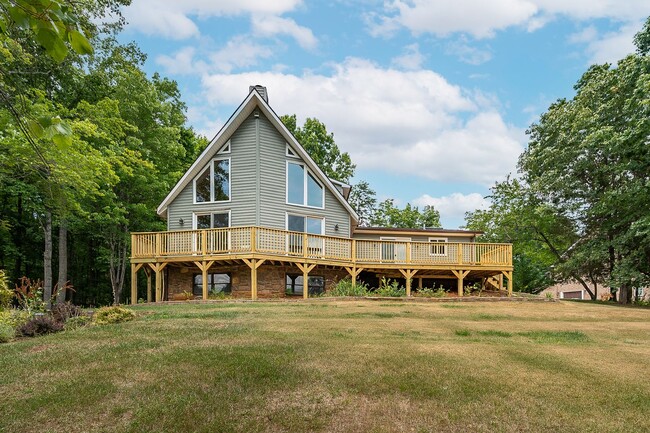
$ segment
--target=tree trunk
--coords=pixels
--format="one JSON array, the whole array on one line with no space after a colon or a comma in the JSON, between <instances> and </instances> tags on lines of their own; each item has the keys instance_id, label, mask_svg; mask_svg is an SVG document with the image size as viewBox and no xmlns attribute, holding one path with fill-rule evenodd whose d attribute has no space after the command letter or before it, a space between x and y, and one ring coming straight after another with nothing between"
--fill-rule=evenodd
<instances>
[{"instance_id":1,"label":"tree trunk","mask_svg":"<svg viewBox=\"0 0 650 433\"><path fill-rule=\"evenodd\" d=\"M109 271L114 301L114 305L118 305L120 302L124 282L128 247L125 241L114 238L110 243L111 251L109 261ZM116 236L120 237L121 234Z\"/></svg>"},{"instance_id":2,"label":"tree trunk","mask_svg":"<svg viewBox=\"0 0 650 433\"><path fill-rule=\"evenodd\" d=\"M631 302L631 299L632 291L629 285L627 284L622 284L620 288L619 289L619 298L618 300L620 304L627 304Z\"/></svg>"},{"instance_id":3,"label":"tree trunk","mask_svg":"<svg viewBox=\"0 0 650 433\"><path fill-rule=\"evenodd\" d=\"M67 279L68 269L67 232L67 220L62 219L59 226L59 237L58 258L59 258L57 291L56 302L59 303L64 303L66 299L66 289L68 278Z\"/></svg>"},{"instance_id":4,"label":"tree trunk","mask_svg":"<svg viewBox=\"0 0 650 433\"><path fill-rule=\"evenodd\" d=\"M43 290L43 297L47 310L51 309L52 285L52 252L53 248L52 241L52 213L48 209L45 214L45 222L43 227L44 233L44 267Z\"/></svg>"}]
</instances>

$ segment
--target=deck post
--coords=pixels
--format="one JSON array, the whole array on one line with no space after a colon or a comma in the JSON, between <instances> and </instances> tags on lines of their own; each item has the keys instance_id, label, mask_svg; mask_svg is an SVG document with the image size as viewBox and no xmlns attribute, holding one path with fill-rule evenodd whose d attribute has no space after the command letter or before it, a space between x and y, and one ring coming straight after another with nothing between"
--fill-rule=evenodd
<instances>
[{"instance_id":1,"label":"deck post","mask_svg":"<svg viewBox=\"0 0 650 433\"><path fill-rule=\"evenodd\" d=\"M251 299L256 301L257 297L257 269L264 263L266 259L248 259L244 258L243 260L247 266L249 266L251 273ZM210 265L213 263L212 261Z\"/></svg>"},{"instance_id":2,"label":"deck post","mask_svg":"<svg viewBox=\"0 0 650 433\"><path fill-rule=\"evenodd\" d=\"M419 277L418 280L418 288L420 291L423 287L423 277Z\"/></svg>"},{"instance_id":3,"label":"deck post","mask_svg":"<svg viewBox=\"0 0 650 433\"><path fill-rule=\"evenodd\" d=\"M406 281L406 296L410 297L411 295L412 280L414 275L417 273L417 270L406 270L400 269L400 271L404 277Z\"/></svg>"},{"instance_id":4,"label":"deck post","mask_svg":"<svg viewBox=\"0 0 650 433\"><path fill-rule=\"evenodd\" d=\"M501 279L501 283L504 275L507 279L507 284L508 296L510 297L512 296L513 288L513 283L512 279L513 271L502 271L504 272L500 275Z\"/></svg>"},{"instance_id":5,"label":"deck post","mask_svg":"<svg viewBox=\"0 0 650 433\"><path fill-rule=\"evenodd\" d=\"M134 305L137 303L137 271L138 269L136 264L131 264L131 304Z\"/></svg>"},{"instance_id":6,"label":"deck post","mask_svg":"<svg viewBox=\"0 0 650 433\"><path fill-rule=\"evenodd\" d=\"M363 268L358 268L355 266L351 267L345 267L346 271L347 270L351 277L353 287L354 286L356 286L357 278L357 277L363 270Z\"/></svg>"},{"instance_id":7,"label":"deck post","mask_svg":"<svg viewBox=\"0 0 650 433\"><path fill-rule=\"evenodd\" d=\"M145 268L145 272L147 276L147 303L151 303L152 295L152 280L151 269L149 268Z\"/></svg>"},{"instance_id":8,"label":"deck post","mask_svg":"<svg viewBox=\"0 0 650 433\"><path fill-rule=\"evenodd\" d=\"M156 272L155 281L155 302L159 302L163 299L161 299L162 281L162 273L160 270L156 269L155 274Z\"/></svg>"},{"instance_id":9,"label":"deck post","mask_svg":"<svg viewBox=\"0 0 650 433\"><path fill-rule=\"evenodd\" d=\"M208 299L208 269L205 260L204 262L203 260L201 269L202 273L202 300L205 301Z\"/></svg>"},{"instance_id":10,"label":"deck post","mask_svg":"<svg viewBox=\"0 0 650 433\"><path fill-rule=\"evenodd\" d=\"M498 278L499 291L503 291L503 274L500 274Z\"/></svg>"},{"instance_id":11,"label":"deck post","mask_svg":"<svg viewBox=\"0 0 650 433\"><path fill-rule=\"evenodd\" d=\"M458 296L461 297L464 295L463 291L464 285L463 287L464 278L468 275L470 271L469 270L465 271L461 270L452 270L452 272L457 278L457 284Z\"/></svg>"},{"instance_id":12,"label":"deck post","mask_svg":"<svg viewBox=\"0 0 650 433\"><path fill-rule=\"evenodd\" d=\"M296 266L302 271L303 275L303 299L307 299L308 297L308 284L309 272L314 269L315 265L316 264L311 264L311 265L307 263L303 264L299 263L296 263Z\"/></svg>"}]
</instances>

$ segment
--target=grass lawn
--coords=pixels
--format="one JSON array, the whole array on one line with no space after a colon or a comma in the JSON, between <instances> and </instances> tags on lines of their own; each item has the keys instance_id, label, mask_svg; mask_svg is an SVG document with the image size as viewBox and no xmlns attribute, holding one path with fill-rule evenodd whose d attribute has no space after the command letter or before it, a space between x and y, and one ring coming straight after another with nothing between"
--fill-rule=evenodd
<instances>
[{"instance_id":1,"label":"grass lawn","mask_svg":"<svg viewBox=\"0 0 650 433\"><path fill-rule=\"evenodd\" d=\"M88 328L0 345L0 432L8 432L378 432L650 432L650 310L568 302L552 303L530 302L417 303L370 301L311 301L307 302L195 304L135 307L141 316L131 323Z\"/></svg>"}]
</instances>

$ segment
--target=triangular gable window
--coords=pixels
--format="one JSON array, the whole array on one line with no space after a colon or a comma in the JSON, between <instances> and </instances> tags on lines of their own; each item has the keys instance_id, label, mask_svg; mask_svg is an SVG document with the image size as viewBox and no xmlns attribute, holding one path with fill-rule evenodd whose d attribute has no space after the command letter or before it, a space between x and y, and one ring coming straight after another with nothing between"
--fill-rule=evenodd
<instances>
[{"instance_id":1,"label":"triangular gable window","mask_svg":"<svg viewBox=\"0 0 650 433\"><path fill-rule=\"evenodd\" d=\"M288 144L286 146L286 155L292 157L298 158L298 157Z\"/></svg>"},{"instance_id":2,"label":"triangular gable window","mask_svg":"<svg viewBox=\"0 0 650 433\"><path fill-rule=\"evenodd\" d=\"M221 150L216 153L220 154L227 154L231 152L231 146L230 139L222 148Z\"/></svg>"}]
</instances>

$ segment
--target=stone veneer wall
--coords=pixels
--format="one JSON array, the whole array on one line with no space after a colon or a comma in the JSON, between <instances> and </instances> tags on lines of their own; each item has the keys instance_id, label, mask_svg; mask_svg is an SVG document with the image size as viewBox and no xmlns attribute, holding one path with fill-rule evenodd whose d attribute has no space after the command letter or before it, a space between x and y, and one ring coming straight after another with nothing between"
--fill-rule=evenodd
<instances>
[{"instance_id":1,"label":"stone veneer wall","mask_svg":"<svg viewBox=\"0 0 650 433\"><path fill-rule=\"evenodd\" d=\"M299 274L303 273L295 266L285 266L263 265L258 270L258 298L272 298L285 297L286 273ZM232 298L250 298L251 283L250 278L250 269L247 265L227 266L220 266L214 265L209 272L214 273L231 273ZM192 292L193 276L201 273L198 268L182 268L170 266L168 277L168 299L171 300L175 294L181 294L185 291ZM329 291L337 282L349 275L345 270L317 268L310 272L310 276L321 276L325 278L325 290Z\"/></svg>"}]
</instances>

